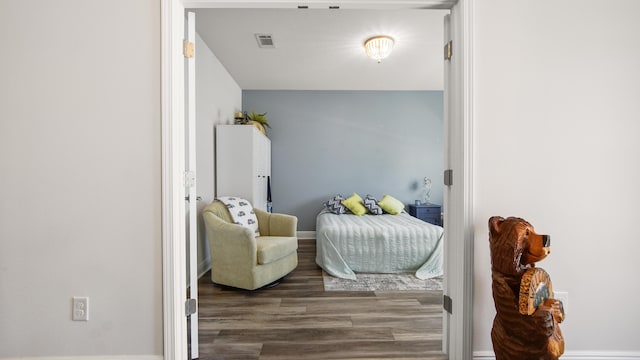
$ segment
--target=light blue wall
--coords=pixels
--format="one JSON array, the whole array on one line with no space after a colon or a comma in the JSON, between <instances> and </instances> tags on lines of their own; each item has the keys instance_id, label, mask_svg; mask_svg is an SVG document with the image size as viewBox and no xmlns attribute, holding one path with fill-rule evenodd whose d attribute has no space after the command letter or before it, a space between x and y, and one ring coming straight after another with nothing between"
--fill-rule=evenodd
<instances>
[{"instance_id":1,"label":"light blue wall","mask_svg":"<svg viewBox=\"0 0 640 360\"><path fill-rule=\"evenodd\" d=\"M443 91L307 91L243 90L243 109L247 111L266 112L271 126L267 133L272 142L272 183L274 211L293 214L299 217L298 231L314 231L316 214L322 210L324 201L338 193L347 196L356 191L363 198L367 193L379 198L388 193L407 204L423 197L422 185L425 175L433 180L431 199L434 203L442 204L443 142Z\"/></svg>"}]
</instances>

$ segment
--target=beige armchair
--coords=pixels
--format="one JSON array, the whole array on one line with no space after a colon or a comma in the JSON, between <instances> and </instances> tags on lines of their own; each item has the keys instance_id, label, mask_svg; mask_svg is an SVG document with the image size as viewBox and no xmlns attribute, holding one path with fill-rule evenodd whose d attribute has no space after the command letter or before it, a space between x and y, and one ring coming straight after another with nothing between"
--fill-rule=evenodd
<instances>
[{"instance_id":1,"label":"beige armchair","mask_svg":"<svg viewBox=\"0 0 640 360\"><path fill-rule=\"evenodd\" d=\"M217 284L252 290L265 286L283 277L295 269L298 263L297 251L298 245L296 234L297 228L297 217L283 214L269 213L255 209L260 235L256 237L250 229L233 223L230 215L225 205L219 201L214 201L202 210L209 244L212 265L211 274L212 281Z\"/></svg>"}]
</instances>

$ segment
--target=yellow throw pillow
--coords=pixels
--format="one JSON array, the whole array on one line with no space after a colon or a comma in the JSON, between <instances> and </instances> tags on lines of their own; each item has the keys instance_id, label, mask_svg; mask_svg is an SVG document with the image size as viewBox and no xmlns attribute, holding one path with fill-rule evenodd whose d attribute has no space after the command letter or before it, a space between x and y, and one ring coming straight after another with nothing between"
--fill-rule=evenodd
<instances>
[{"instance_id":1,"label":"yellow throw pillow","mask_svg":"<svg viewBox=\"0 0 640 360\"><path fill-rule=\"evenodd\" d=\"M389 195L384 195L382 199L377 204L386 212L393 215L396 215L400 213L404 210L404 204L400 201L396 199Z\"/></svg>"},{"instance_id":2,"label":"yellow throw pillow","mask_svg":"<svg viewBox=\"0 0 640 360\"><path fill-rule=\"evenodd\" d=\"M367 210L363 203L362 199L358 194L354 193L350 196L350 197L342 201L342 204L348 208L352 213L358 216L359 216L363 215L367 213Z\"/></svg>"}]
</instances>

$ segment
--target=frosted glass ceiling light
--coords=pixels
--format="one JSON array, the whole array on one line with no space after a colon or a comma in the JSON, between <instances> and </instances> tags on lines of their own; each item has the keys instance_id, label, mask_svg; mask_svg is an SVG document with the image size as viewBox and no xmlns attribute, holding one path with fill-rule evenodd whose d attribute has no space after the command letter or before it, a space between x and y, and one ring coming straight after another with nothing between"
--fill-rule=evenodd
<instances>
[{"instance_id":1,"label":"frosted glass ceiling light","mask_svg":"<svg viewBox=\"0 0 640 360\"><path fill-rule=\"evenodd\" d=\"M375 60L380 64L381 60L389 56L393 48L394 43L394 39L389 36L375 36L368 39L364 42L365 51L367 56Z\"/></svg>"}]
</instances>

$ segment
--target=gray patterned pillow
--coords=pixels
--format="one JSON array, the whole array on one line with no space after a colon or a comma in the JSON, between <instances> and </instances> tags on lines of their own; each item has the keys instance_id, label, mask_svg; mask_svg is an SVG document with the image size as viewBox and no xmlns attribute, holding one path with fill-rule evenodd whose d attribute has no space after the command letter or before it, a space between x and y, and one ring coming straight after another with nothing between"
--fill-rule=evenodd
<instances>
[{"instance_id":1,"label":"gray patterned pillow","mask_svg":"<svg viewBox=\"0 0 640 360\"><path fill-rule=\"evenodd\" d=\"M379 206L377 205L377 201L373 196L369 195L367 195L363 201L364 205L372 215L382 215L383 213L383 209Z\"/></svg>"},{"instance_id":2,"label":"gray patterned pillow","mask_svg":"<svg viewBox=\"0 0 640 360\"><path fill-rule=\"evenodd\" d=\"M251 229L255 234L255 236L260 236L259 227L257 221L257 217L251 204L248 200L242 198L236 197L223 196L216 199L225 204L234 223Z\"/></svg>"},{"instance_id":3,"label":"gray patterned pillow","mask_svg":"<svg viewBox=\"0 0 640 360\"><path fill-rule=\"evenodd\" d=\"M333 213L338 215L347 213L346 212L346 208L342 203L343 198L342 195L338 194L324 203L324 207L329 211Z\"/></svg>"}]
</instances>

